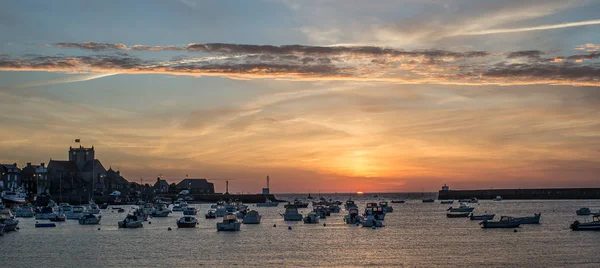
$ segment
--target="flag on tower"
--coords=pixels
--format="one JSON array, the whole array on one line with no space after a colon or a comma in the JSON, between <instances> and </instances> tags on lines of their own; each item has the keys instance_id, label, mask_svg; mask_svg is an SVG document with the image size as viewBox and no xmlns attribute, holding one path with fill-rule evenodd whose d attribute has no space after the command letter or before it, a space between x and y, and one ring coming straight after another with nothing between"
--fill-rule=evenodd
<instances>
[{"instance_id":1,"label":"flag on tower","mask_svg":"<svg viewBox=\"0 0 600 268\"><path fill-rule=\"evenodd\" d=\"M80 139L75 139L76 144L77 143L80 143Z\"/></svg>"}]
</instances>

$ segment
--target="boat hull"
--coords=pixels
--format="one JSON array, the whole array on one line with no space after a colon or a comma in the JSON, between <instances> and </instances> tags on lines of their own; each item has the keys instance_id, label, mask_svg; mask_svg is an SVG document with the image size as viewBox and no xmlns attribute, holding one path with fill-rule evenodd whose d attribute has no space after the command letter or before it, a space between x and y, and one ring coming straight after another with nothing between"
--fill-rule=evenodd
<instances>
[{"instance_id":1,"label":"boat hull","mask_svg":"<svg viewBox=\"0 0 600 268\"><path fill-rule=\"evenodd\" d=\"M484 221L480 223L482 226L482 228L515 228L519 227L521 223L517 221L505 222L498 222Z\"/></svg>"},{"instance_id":2,"label":"boat hull","mask_svg":"<svg viewBox=\"0 0 600 268\"><path fill-rule=\"evenodd\" d=\"M260 215L259 217L251 217L245 216L242 222L245 224L260 224L261 219Z\"/></svg>"},{"instance_id":3,"label":"boat hull","mask_svg":"<svg viewBox=\"0 0 600 268\"><path fill-rule=\"evenodd\" d=\"M487 214L485 215L472 215L469 217L471 221L472 220L493 220L493 219L495 216L495 214Z\"/></svg>"},{"instance_id":4,"label":"boat hull","mask_svg":"<svg viewBox=\"0 0 600 268\"><path fill-rule=\"evenodd\" d=\"M177 227L180 228L195 228L197 224L195 223L185 223L177 222Z\"/></svg>"},{"instance_id":5,"label":"boat hull","mask_svg":"<svg viewBox=\"0 0 600 268\"><path fill-rule=\"evenodd\" d=\"M101 217L95 217L89 218L83 217L79 219L79 224L84 225L96 225L100 223L101 219Z\"/></svg>"},{"instance_id":6,"label":"boat hull","mask_svg":"<svg viewBox=\"0 0 600 268\"><path fill-rule=\"evenodd\" d=\"M575 221L570 225L570 229L571 229L574 231L600 231L600 222L596 221L595 222L581 223L579 221Z\"/></svg>"},{"instance_id":7,"label":"boat hull","mask_svg":"<svg viewBox=\"0 0 600 268\"><path fill-rule=\"evenodd\" d=\"M139 228L143 227L143 223L138 221L136 222L131 222L119 221L118 223L118 227L121 228Z\"/></svg>"},{"instance_id":8,"label":"boat hull","mask_svg":"<svg viewBox=\"0 0 600 268\"><path fill-rule=\"evenodd\" d=\"M301 221L303 220L303 216L300 214L296 214L298 215L284 215L284 221Z\"/></svg>"},{"instance_id":9,"label":"boat hull","mask_svg":"<svg viewBox=\"0 0 600 268\"><path fill-rule=\"evenodd\" d=\"M35 226L35 228L43 228L56 227L56 224L54 223L36 223Z\"/></svg>"},{"instance_id":10,"label":"boat hull","mask_svg":"<svg viewBox=\"0 0 600 268\"><path fill-rule=\"evenodd\" d=\"M449 218L464 218L469 217L470 212L459 212L457 213L448 213L445 215Z\"/></svg>"},{"instance_id":11,"label":"boat hull","mask_svg":"<svg viewBox=\"0 0 600 268\"><path fill-rule=\"evenodd\" d=\"M217 231L240 231L241 224L238 222L234 222L236 223L217 223Z\"/></svg>"}]
</instances>

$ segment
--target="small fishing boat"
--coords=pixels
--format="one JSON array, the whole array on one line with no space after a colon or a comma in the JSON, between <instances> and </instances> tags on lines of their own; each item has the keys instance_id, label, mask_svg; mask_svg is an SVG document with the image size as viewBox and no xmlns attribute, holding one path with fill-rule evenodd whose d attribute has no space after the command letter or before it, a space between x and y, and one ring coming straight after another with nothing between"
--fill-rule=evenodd
<instances>
[{"instance_id":1,"label":"small fishing boat","mask_svg":"<svg viewBox=\"0 0 600 268\"><path fill-rule=\"evenodd\" d=\"M462 204L457 208L455 208L451 207L447 209L447 211L452 212L471 212L476 208L465 205L467 204Z\"/></svg>"},{"instance_id":2,"label":"small fishing boat","mask_svg":"<svg viewBox=\"0 0 600 268\"><path fill-rule=\"evenodd\" d=\"M208 219L212 219L217 218L216 214L216 210L214 209L209 209L207 213L205 214L205 218Z\"/></svg>"},{"instance_id":3,"label":"small fishing boat","mask_svg":"<svg viewBox=\"0 0 600 268\"><path fill-rule=\"evenodd\" d=\"M376 218L372 215L368 215L366 218L362 218L361 216L361 219L359 223L362 227L384 227L383 222L380 220L374 219Z\"/></svg>"},{"instance_id":4,"label":"small fishing boat","mask_svg":"<svg viewBox=\"0 0 600 268\"><path fill-rule=\"evenodd\" d=\"M197 219L195 217L191 216L182 216L177 222L177 227L180 228L195 228L198 223Z\"/></svg>"},{"instance_id":5,"label":"small fishing boat","mask_svg":"<svg viewBox=\"0 0 600 268\"><path fill-rule=\"evenodd\" d=\"M260 224L261 219L262 217L257 211L253 210L252 210L248 212L247 212L242 221L245 224Z\"/></svg>"},{"instance_id":6,"label":"small fishing boat","mask_svg":"<svg viewBox=\"0 0 600 268\"><path fill-rule=\"evenodd\" d=\"M474 198L472 198L467 202L470 203L478 203L478 199L473 197Z\"/></svg>"},{"instance_id":7,"label":"small fishing boat","mask_svg":"<svg viewBox=\"0 0 600 268\"><path fill-rule=\"evenodd\" d=\"M332 203L325 209L331 213L339 213L341 210L338 204L336 203Z\"/></svg>"},{"instance_id":8,"label":"small fishing boat","mask_svg":"<svg viewBox=\"0 0 600 268\"><path fill-rule=\"evenodd\" d=\"M217 230L218 231L239 231L240 229L241 223L237 220L236 216L232 214L228 214L223 217L223 221L216 224Z\"/></svg>"},{"instance_id":9,"label":"small fishing boat","mask_svg":"<svg viewBox=\"0 0 600 268\"><path fill-rule=\"evenodd\" d=\"M125 209L121 208L116 211L119 213L124 213L125 211Z\"/></svg>"},{"instance_id":10,"label":"small fishing boat","mask_svg":"<svg viewBox=\"0 0 600 268\"><path fill-rule=\"evenodd\" d=\"M184 211L187 207L189 205L185 202L183 202L177 201L175 205L173 206L172 210L173 212L180 211Z\"/></svg>"},{"instance_id":11,"label":"small fishing boat","mask_svg":"<svg viewBox=\"0 0 600 268\"><path fill-rule=\"evenodd\" d=\"M192 206L188 206L188 208L187 206L183 212L183 215L197 215L197 211L196 207Z\"/></svg>"},{"instance_id":12,"label":"small fishing boat","mask_svg":"<svg viewBox=\"0 0 600 268\"><path fill-rule=\"evenodd\" d=\"M403 200L392 200L391 203L405 203L405 201Z\"/></svg>"},{"instance_id":13,"label":"small fishing boat","mask_svg":"<svg viewBox=\"0 0 600 268\"><path fill-rule=\"evenodd\" d=\"M14 212L14 216L16 217L29 218L34 217L35 214L33 208L31 207L18 207Z\"/></svg>"},{"instance_id":14,"label":"small fishing boat","mask_svg":"<svg viewBox=\"0 0 600 268\"><path fill-rule=\"evenodd\" d=\"M42 207L35 215L35 219L38 220L42 220L49 219L56 216L53 207L49 206L45 206L47 207Z\"/></svg>"},{"instance_id":15,"label":"small fishing boat","mask_svg":"<svg viewBox=\"0 0 600 268\"><path fill-rule=\"evenodd\" d=\"M585 222L581 223L581 222L577 220L573 222L570 226L570 228L574 231L593 230L599 230L600 232L600 216L596 215L595 217L594 215L591 222Z\"/></svg>"},{"instance_id":16,"label":"small fishing boat","mask_svg":"<svg viewBox=\"0 0 600 268\"><path fill-rule=\"evenodd\" d=\"M464 218L469 217L470 213L471 212L449 212L445 215L449 218Z\"/></svg>"},{"instance_id":17,"label":"small fishing boat","mask_svg":"<svg viewBox=\"0 0 600 268\"><path fill-rule=\"evenodd\" d=\"M165 204L160 204L159 203L158 208L154 209L154 210L151 215L153 217L168 217L171 212L171 210L169 210Z\"/></svg>"},{"instance_id":18,"label":"small fishing boat","mask_svg":"<svg viewBox=\"0 0 600 268\"><path fill-rule=\"evenodd\" d=\"M278 202L274 202L272 201L267 198L265 201L266 202L261 203L257 203L256 206L259 207L276 207L280 204Z\"/></svg>"},{"instance_id":19,"label":"small fishing boat","mask_svg":"<svg viewBox=\"0 0 600 268\"><path fill-rule=\"evenodd\" d=\"M422 202L425 203L431 203L435 202L435 199L423 199Z\"/></svg>"},{"instance_id":20,"label":"small fishing boat","mask_svg":"<svg viewBox=\"0 0 600 268\"><path fill-rule=\"evenodd\" d=\"M4 224L4 232L6 232L15 231L18 226L19 222L19 220L15 219L10 209L4 209L0 210L0 224Z\"/></svg>"},{"instance_id":21,"label":"small fishing boat","mask_svg":"<svg viewBox=\"0 0 600 268\"><path fill-rule=\"evenodd\" d=\"M345 210L349 211L350 210L354 208L358 209L358 206L356 205L354 200L350 199L348 199L345 204L344 207L345 205Z\"/></svg>"},{"instance_id":22,"label":"small fishing boat","mask_svg":"<svg viewBox=\"0 0 600 268\"><path fill-rule=\"evenodd\" d=\"M283 215L284 221L301 221L304 219L303 218L302 214L299 213L297 207L293 205L288 205L285 209L285 211Z\"/></svg>"},{"instance_id":23,"label":"small fishing boat","mask_svg":"<svg viewBox=\"0 0 600 268\"><path fill-rule=\"evenodd\" d=\"M109 205L108 203L104 203L98 206L100 207L98 208L103 209L107 209Z\"/></svg>"},{"instance_id":24,"label":"small fishing boat","mask_svg":"<svg viewBox=\"0 0 600 268\"><path fill-rule=\"evenodd\" d=\"M319 218L320 218L318 214L317 213L313 211L314 212L310 212L303 218L303 222L306 224L315 224L319 223Z\"/></svg>"},{"instance_id":25,"label":"small fishing boat","mask_svg":"<svg viewBox=\"0 0 600 268\"><path fill-rule=\"evenodd\" d=\"M73 206L71 210L67 212L65 212L67 219L74 219L78 220L79 218L83 217L86 212L85 207L83 206Z\"/></svg>"},{"instance_id":26,"label":"small fishing boat","mask_svg":"<svg viewBox=\"0 0 600 268\"><path fill-rule=\"evenodd\" d=\"M453 204L454 202L454 200L444 200L440 201L440 204Z\"/></svg>"},{"instance_id":27,"label":"small fishing boat","mask_svg":"<svg viewBox=\"0 0 600 268\"><path fill-rule=\"evenodd\" d=\"M56 224L54 223L36 223L35 226L35 228L41 228L56 227Z\"/></svg>"},{"instance_id":28,"label":"small fishing boat","mask_svg":"<svg viewBox=\"0 0 600 268\"><path fill-rule=\"evenodd\" d=\"M304 202L299 199L296 198L292 204L297 206L299 208L307 208L309 204L308 202Z\"/></svg>"},{"instance_id":29,"label":"small fishing boat","mask_svg":"<svg viewBox=\"0 0 600 268\"><path fill-rule=\"evenodd\" d=\"M470 220L493 220L493 219L495 216L495 214L491 214L475 215L471 213L469 216Z\"/></svg>"},{"instance_id":30,"label":"small fishing boat","mask_svg":"<svg viewBox=\"0 0 600 268\"><path fill-rule=\"evenodd\" d=\"M375 220L383 221L385 218L386 213L385 212L382 207L380 207L376 204L378 203L367 203L365 210L363 215L364 217L373 216Z\"/></svg>"},{"instance_id":31,"label":"small fishing boat","mask_svg":"<svg viewBox=\"0 0 600 268\"><path fill-rule=\"evenodd\" d=\"M223 217L228 214L227 210L225 205L218 205L217 207L216 205L215 213L217 217Z\"/></svg>"},{"instance_id":32,"label":"small fishing boat","mask_svg":"<svg viewBox=\"0 0 600 268\"><path fill-rule=\"evenodd\" d=\"M359 212L358 208L353 208L351 209L350 209L348 214L344 216L344 222L347 224L355 224L360 223L360 219Z\"/></svg>"},{"instance_id":33,"label":"small fishing boat","mask_svg":"<svg viewBox=\"0 0 600 268\"><path fill-rule=\"evenodd\" d=\"M497 196L492 200L497 201L502 201L503 200L501 196Z\"/></svg>"},{"instance_id":34,"label":"small fishing boat","mask_svg":"<svg viewBox=\"0 0 600 268\"><path fill-rule=\"evenodd\" d=\"M58 213L53 213L51 217L47 218L52 222L65 222L66 220L66 216L65 214L61 212L56 212Z\"/></svg>"},{"instance_id":35,"label":"small fishing boat","mask_svg":"<svg viewBox=\"0 0 600 268\"><path fill-rule=\"evenodd\" d=\"M100 213L100 209L98 205L95 203L93 199L90 199L89 201L88 212L94 214L98 214Z\"/></svg>"},{"instance_id":36,"label":"small fishing boat","mask_svg":"<svg viewBox=\"0 0 600 268\"><path fill-rule=\"evenodd\" d=\"M520 226L521 222L512 217L506 216L502 216L500 220L498 221L491 221L485 220L479 223L482 227L483 228L516 228Z\"/></svg>"},{"instance_id":37,"label":"small fishing boat","mask_svg":"<svg viewBox=\"0 0 600 268\"><path fill-rule=\"evenodd\" d=\"M389 212L393 212L393 207L389 206L388 202L386 201L380 201L379 203L379 207L382 207L384 212L388 213Z\"/></svg>"},{"instance_id":38,"label":"small fishing boat","mask_svg":"<svg viewBox=\"0 0 600 268\"><path fill-rule=\"evenodd\" d=\"M86 214L78 220L80 225L95 225L99 224L102 216L99 215L97 216L91 213L87 213L89 214Z\"/></svg>"},{"instance_id":39,"label":"small fishing boat","mask_svg":"<svg viewBox=\"0 0 600 268\"><path fill-rule=\"evenodd\" d=\"M519 220L521 224L539 224L540 222L541 213L537 213L533 215L535 216L523 217L516 217L513 219L518 220Z\"/></svg>"},{"instance_id":40,"label":"small fishing boat","mask_svg":"<svg viewBox=\"0 0 600 268\"><path fill-rule=\"evenodd\" d=\"M315 212L321 219L325 219L328 215L328 211L327 210L324 206L320 205L317 205L313 207L313 212Z\"/></svg>"},{"instance_id":41,"label":"small fishing boat","mask_svg":"<svg viewBox=\"0 0 600 268\"><path fill-rule=\"evenodd\" d=\"M125 219L121 221L118 222L119 229L120 228L138 228L143 227L143 218L138 216L132 215L127 215Z\"/></svg>"},{"instance_id":42,"label":"small fishing boat","mask_svg":"<svg viewBox=\"0 0 600 268\"><path fill-rule=\"evenodd\" d=\"M594 212L592 212L589 208L585 207L583 207L576 211L576 214L582 216L586 216L591 215L595 216L600 215L600 211Z\"/></svg>"}]
</instances>

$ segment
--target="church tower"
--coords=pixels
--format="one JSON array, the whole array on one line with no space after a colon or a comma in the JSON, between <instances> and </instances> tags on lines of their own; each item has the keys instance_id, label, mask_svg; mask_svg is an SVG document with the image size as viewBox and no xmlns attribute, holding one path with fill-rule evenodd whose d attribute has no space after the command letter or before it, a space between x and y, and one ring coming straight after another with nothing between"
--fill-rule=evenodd
<instances>
[{"instance_id":1,"label":"church tower","mask_svg":"<svg viewBox=\"0 0 600 268\"><path fill-rule=\"evenodd\" d=\"M81 146L78 148L74 148L70 147L69 154L69 161L74 162L77 166L79 170L83 170L84 166L90 161L94 161L95 157L94 147L89 148L85 148Z\"/></svg>"}]
</instances>

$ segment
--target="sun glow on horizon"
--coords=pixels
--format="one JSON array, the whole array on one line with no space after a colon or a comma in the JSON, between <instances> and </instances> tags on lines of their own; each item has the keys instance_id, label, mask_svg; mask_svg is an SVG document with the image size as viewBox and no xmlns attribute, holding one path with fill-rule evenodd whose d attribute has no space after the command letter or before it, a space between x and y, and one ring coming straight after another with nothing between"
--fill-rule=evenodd
<instances>
[{"instance_id":1,"label":"sun glow on horizon","mask_svg":"<svg viewBox=\"0 0 600 268\"><path fill-rule=\"evenodd\" d=\"M365 194L361 191L359 191L357 192L355 193L359 195Z\"/></svg>"}]
</instances>

